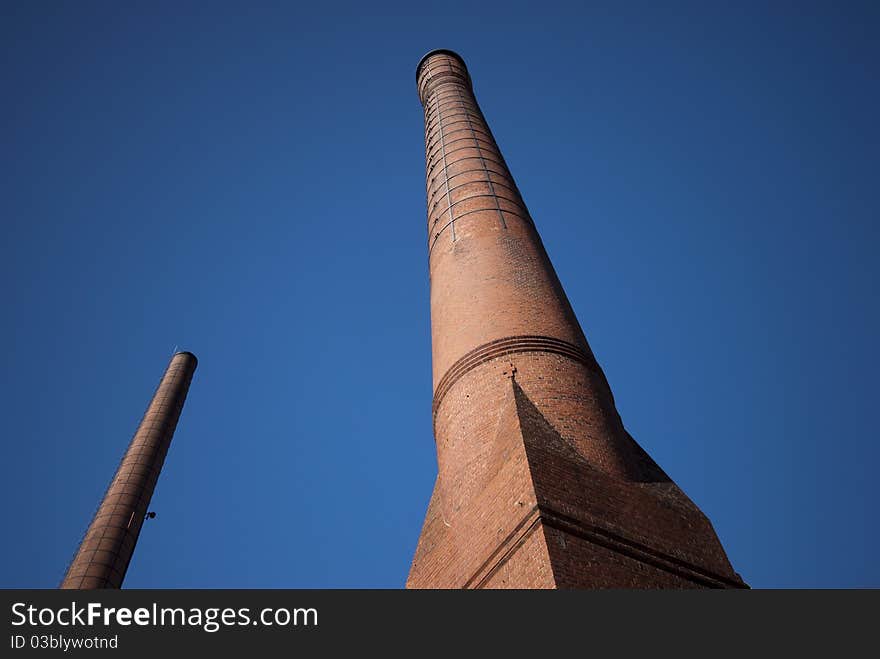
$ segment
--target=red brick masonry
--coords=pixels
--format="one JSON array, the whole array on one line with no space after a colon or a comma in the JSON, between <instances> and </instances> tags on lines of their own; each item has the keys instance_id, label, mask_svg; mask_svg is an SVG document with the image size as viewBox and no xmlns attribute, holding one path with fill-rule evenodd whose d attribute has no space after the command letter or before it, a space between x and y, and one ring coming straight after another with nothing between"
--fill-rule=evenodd
<instances>
[{"instance_id":1,"label":"red brick masonry","mask_svg":"<svg viewBox=\"0 0 880 659\"><path fill-rule=\"evenodd\" d=\"M69 567L60 587L66 589L120 588L131 558L160 472L181 412L197 363L196 357L190 352L179 352L173 356L137 430Z\"/></svg>"},{"instance_id":2,"label":"red brick masonry","mask_svg":"<svg viewBox=\"0 0 880 659\"><path fill-rule=\"evenodd\" d=\"M541 242L539 235L474 96L470 76L461 57L449 50L429 52L417 67L417 87L425 114L426 169L434 392L433 413L439 472L407 583L407 588L637 588L746 587L732 568L707 518L649 457L624 429L604 374L595 359Z\"/></svg>"}]
</instances>

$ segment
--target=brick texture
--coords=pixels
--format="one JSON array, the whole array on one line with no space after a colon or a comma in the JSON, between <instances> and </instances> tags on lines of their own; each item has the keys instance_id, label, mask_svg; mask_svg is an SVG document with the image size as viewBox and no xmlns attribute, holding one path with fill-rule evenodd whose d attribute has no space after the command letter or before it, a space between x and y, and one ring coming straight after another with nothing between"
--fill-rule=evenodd
<instances>
[{"instance_id":1,"label":"brick texture","mask_svg":"<svg viewBox=\"0 0 880 659\"><path fill-rule=\"evenodd\" d=\"M154 490L177 424L197 363L195 356L188 352L179 352L173 356L82 541L68 568L60 587L64 589L87 589L120 588L133 553Z\"/></svg>"},{"instance_id":2,"label":"brick texture","mask_svg":"<svg viewBox=\"0 0 880 659\"><path fill-rule=\"evenodd\" d=\"M461 57L448 50L430 52L417 67L417 85L425 116L427 228L431 297L434 430L439 472L407 583L410 588L744 587L744 583L732 569L709 521L627 433L617 412L610 388L589 346L543 246L535 226L473 94L470 76Z\"/></svg>"}]
</instances>

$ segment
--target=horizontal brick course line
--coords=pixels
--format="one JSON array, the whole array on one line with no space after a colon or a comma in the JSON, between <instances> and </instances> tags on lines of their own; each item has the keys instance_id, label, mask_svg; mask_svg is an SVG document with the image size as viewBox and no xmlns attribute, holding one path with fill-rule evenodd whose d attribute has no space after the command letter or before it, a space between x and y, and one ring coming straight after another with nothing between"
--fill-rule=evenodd
<instances>
[{"instance_id":1,"label":"horizontal brick course line","mask_svg":"<svg viewBox=\"0 0 880 659\"><path fill-rule=\"evenodd\" d=\"M445 121L446 117L444 115L444 120L442 124L440 124L426 136L425 142L426 152L430 155L433 151L439 142L434 139L435 135L439 130L441 126L444 128L444 133L447 125ZM493 135L487 130L483 130L479 131L485 136L487 142L494 143ZM458 128L449 132L461 132L465 129ZM452 122L456 124L463 122ZM450 143L455 140L449 140Z\"/></svg>"},{"instance_id":2,"label":"horizontal brick course line","mask_svg":"<svg viewBox=\"0 0 880 659\"><path fill-rule=\"evenodd\" d=\"M452 84L470 86L470 81L467 73L464 68L457 68L448 65L444 66L424 69L420 77L421 78L419 88L420 92L426 96L425 101L429 100L427 96L432 95L438 92L440 87L445 85Z\"/></svg>"},{"instance_id":3,"label":"horizontal brick course line","mask_svg":"<svg viewBox=\"0 0 880 659\"><path fill-rule=\"evenodd\" d=\"M511 185L507 176L486 168L475 168L466 170L452 176L444 177L444 181L451 181L459 176L470 173L481 172L490 172L495 174L499 178L505 179L505 182L493 182L498 185L502 185L508 189L513 191L518 194L519 191ZM454 190L473 183L484 183L492 179L487 178L476 179L450 186L450 191ZM439 192L439 188L431 191L429 195L429 202L431 197L435 195Z\"/></svg>"},{"instance_id":4,"label":"horizontal brick course line","mask_svg":"<svg viewBox=\"0 0 880 659\"><path fill-rule=\"evenodd\" d=\"M475 138L469 136L452 140L446 144L447 147L452 144L461 143L459 142L467 141L471 143L468 147L458 147L453 150L447 151L447 156L454 151L462 150L464 148L478 148L480 149L487 148L498 151L498 147L494 143L487 140L473 139ZM438 162L441 158L437 158L440 154L442 157L442 149L439 148L429 153L428 162L433 162L436 158Z\"/></svg>"},{"instance_id":5,"label":"horizontal brick course line","mask_svg":"<svg viewBox=\"0 0 880 659\"><path fill-rule=\"evenodd\" d=\"M426 96L425 101L430 100L427 96L436 93L441 86L450 84L463 85L467 84L466 73L462 70L449 67L443 67L435 70L427 69L423 72L420 86L420 92Z\"/></svg>"},{"instance_id":6,"label":"horizontal brick course line","mask_svg":"<svg viewBox=\"0 0 880 659\"><path fill-rule=\"evenodd\" d=\"M454 70L458 74L456 79L451 82L469 87L471 86L471 80L466 68L463 66ZM425 75L423 74L419 76L420 86L424 88L427 95L430 95L440 93L441 90L437 89L438 85L434 85L434 89L427 89L432 85L425 84L431 81L430 69L423 69L423 71L428 71L430 75ZM447 81L439 84L442 85L449 84ZM446 71L453 70L447 66Z\"/></svg>"},{"instance_id":7,"label":"horizontal brick course line","mask_svg":"<svg viewBox=\"0 0 880 659\"><path fill-rule=\"evenodd\" d=\"M540 505L541 511L541 520L545 525L604 547L638 561L712 588L744 588L742 584L670 555L658 551L652 548L597 526L591 525Z\"/></svg>"},{"instance_id":8,"label":"horizontal brick course line","mask_svg":"<svg viewBox=\"0 0 880 659\"><path fill-rule=\"evenodd\" d=\"M479 183L494 183L494 185L498 185L517 195L519 191L506 183L494 182L487 178L485 179L480 179L458 184L449 188L450 193L468 185ZM436 190L431 193L428 199L429 206L433 212L441 201L432 198L438 194L444 194L444 191ZM482 196L483 192L481 195L474 195L462 198L454 203L453 206L464 201L478 196ZM499 197L509 201L513 201L512 199L505 197ZM448 177L445 181L451 181L454 177ZM480 171L484 172L489 170L481 169L483 170L469 170L472 171ZM489 196L498 196L491 192ZM516 203L521 204L518 200Z\"/></svg>"},{"instance_id":9,"label":"horizontal brick course line","mask_svg":"<svg viewBox=\"0 0 880 659\"><path fill-rule=\"evenodd\" d=\"M454 220L449 222L440 229L431 237L432 241L429 247L429 260L433 252L434 247L445 230L449 228L451 224L476 213L490 212L494 215L498 210L494 207L490 207L474 209L457 216ZM534 222L530 216L517 213L510 210L503 209L502 211L506 217L516 218L534 228ZM437 223L434 222L430 224L432 226Z\"/></svg>"},{"instance_id":10,"label":"horizontal brick course line","mask_svg":"<svg viewBox=\"0 0 880 659\"><path fill-rule=\"evenodd\" d=\"M455 92L443 90L432 90L429 95L429 98L426 98L426 101L434 101L433 97L439 95L441 102L447 99L452 98L457 99L457 95ZM469 91L467 92L471 93L471 91L466 84L461 85ZM426 102L424 106L428 106L431 104ZM473 99L474 104L476 104L476 98Z\"/></svg>"},{"instance_id":11,"label":"horizontal brick course line","mask_svg":"<svg viewBox=\"0 0 880 659\"><path fill-rule=\"evenodd\" d=\"M456 58L448 57L446 59L430 61L423 64L423 67L420 72L420 79L429 82L432 78L442 74L453 73L463 79L467 79L467 72L463 63Z\"/></svg>"},{"instance_id":12,"label":"horizontal brick course line","mask_svg":"<svg viewBox=\"0 0 880 659\"><path fill-rule=\"evenodd\" d=\"M455 112L447 116L443 115L445 119L461 117L472 117L481 121L483 121L483 117L475 110L469 112L467 108L461 107L466 110L463 112ZM437 128L439 124L439 119L428 119L429 122L424 132L424 137L426 142L429 137Z\"/></svg>"},{"instance_id":13,"label":"horizontal brick course line","mask_svg":"<svg viewBox=\"0 0 880 659\"><path fill-rule=\"evenodd\" d=\"M480 113L480 109L476 103L463 103L456 101L451 102L441 102L441 112L448 109L459 110L464 110L464 112L455 112L450 116L460 116L463 114L471 114L475 116ZM432 106L426 113L426 124L424 132L426 137L431 132L436 129L437 124L439 124L439 117Z\"/></svg>"},{"instance_id":14,"label":"horizontal brick course line","mask_svg":"<svg viewBox=\"0 0 880 659\"><path fill-rule=\"evenodd\" d=\"M468 87L467 83L461 78L453 76L447 76L445 80L437 82L433 85L433 89L428 90L422 101L426 105L434 102L434 97L441 95L449 90L445 87L453 85L466 88Z\"/></svg>"},{"instance_id":15,"label":"horizontal brick course line","mask_svg":"<svg viewBox=\"0 0 880 659\"><path fill-rule=\"evenodd\" d=\"M492 139L488 137L485 139L475 139L469 135L464 137L459 137L448 141L446 144L447 148L452 144L458 143L464 141L468 141L481 147L482 148L489 148L500 152L497 145ZM427 152L428 156L428 162L432 162L441 150L438 143ZM461 150L460 146L455 150ZM455 131L458 132L466 132L464 131ZM449 153L452 151L446 151Z\"/></svg>"},{"instance_id":16,"label":"horizontal brick course line","mask_svg":"<svg viewBox=\"0 0 880 659\"><path fill-rule=\"evenodd\" d=\"M445 105L444 109L449 111L448 117L445 111L442 118L447 119L451 118L461 120L458 118L470 116L478 117L479 113L479 109L474 105L463 103L449 103ZM424 135L426 139L436 130L440 122L439 117L432 117L428 116L425 128Z\"/></svg>"},{"instance_id":17,"label":"horizontal brick course line","mask_svg":"<svg viewBox=\"0 0 880 659\"><path fill-rule=\"evenodd\" d=\"M452 153L469 149L474 149L481 153L482 153L485 147L478 145L477 146L471 145L462 146L447 152L447 157ZM433 162L429 161L426 164L426 176L430 176L436 166L440 164L441 160L439 159ZM496 145L487 153L498 156L498 161L509 171ZM453 159L450 164L455 164L460 161L474 156L468 156L455 159Z\"/></svg>"},{"instance_id":18,"label":"horizontal brick course line","mask_svg":"<svg viewBox=\"0 0 880 659\"><path fill-rule=\"evenodd\" d=\"M444 63L423 69L420 76L421 86L427 94L437 93L439 87L449 84L466 85L471 84L466 69L460 66L452 66L450 62Z\"/></svg>"},{"instance_id":19,"label":"horizontal brick course line","mask_svg":"<svg viewBox=\"0 0 880 659\"><path fill-rule=\"evenodd\" d=\"M462 103L454 92L452 92L444 96L440 97L440 101L441 111L450 107L458 107L470 109L478 111L478 105L475 100L473 102L469 101ZM425 112L426 123L437 118L435 107L426 107ZM431 102L434 100L432 94Z\"/></svg>"},{"instance_id":20,"label":"horizontal brick course line","mask_svg":"<svg viewBox=\"0 0 880 659\"><path fill-rule=\"evenodd\" d=\"M484 156L463 156L454 160L446 167L452 167L467 160L484 160L498 166L502 171L492 169L488 170L493 173L506 178L510 178L510 173L504 163L499 160L493 160ZM446 172L441 171L432 176L428 176L425 180L425 189L440 177L445 175ZM448 178L452 178L459 175L465 172L459 172L458 174L454 174ZM462 149L456 149L458 152ZM425 172L427 175L431 172ZM468 171L475 171L470 169Z\"/></svg>"},{"instance_id":21,"label":"horizontal brick course line","mask_svg":"<svg viewBox=\"0 0 880 659\"><path fill-rule=\"evenodd\" d=\"M444 128L448 128L460 124L464 126L463 128L456 128L445 133L446 137L462 132L470 134L472 132L469 127L469 122L465 120L449 122L443 124ZM439 130L437 131L436 140L434 134L429 135L430 140L426 140L426 151L431 152L440 142ZM488 132L481 130L477 131L481 136L485 137L487 142L493 141L491 136ZM449 140L450 143L455 140Z\"/></svg>"},{"instance_id":22,"label":"horizontal brick course line","mask_svg":"<svg viewBox=\"0 0 880 659\"><path fill-rule=\"evenodd\" d=\"M501 338L479 346L467 353L450 367L438 383L433 400L432 411L435 418L440 404L447 393L458 380L471 370L490 360L507 355L528 352L546 352L567 357L584 365L593 370L597 370L597 366L591 356L582 349L571 343L552 337L536 335L524 335Z\"/></svg>"},{"instance_id":23,"label":"horizontal brick course line","mask_svg":"<svg viewBox=\"0 0 880 659\"><path fill-rule=\"evenodd\" d=\"M523 208L524 205L520 199L513 198L502 195L485 193L480 193L469 196L454 202L449 207L443 207L437 216L441 216L457 206L463 203L474 199L483 198L501 199ZM436 209L432 209L432 214Z\"/></svg>"},{"instance_id":24,"label":"horizontal brick course line","mask_svg":"<svg viewBox=\"0 0 880 659\"><path fill-rule=\"evenodd\" d=\"M743 588L741 584L682 560L625 538L599 527L583 523L539 504L532 508L468 580L462 588L482 589L496 572L514 555L516 551L537 528L539 523L603 547L637 561L710 588ZM497 560L487 572L486 568L497 555ZM527 523L528 527L521 531Z\"/></svg>"},{"instance_id":25,"label":"horizontal brick course line","mask_svg":"<svg viewBox=\"0 0 880 659\"><path fill-rule=\"evenodd\" d=\"M444 120L443 125L447 127L452 125L461 124L466 124L469 118L473 117L479 120L479 117L474 113L462 113L458 112L448 116L444 115L443 118ZM431 128L431 130L426 131L425 138L426 145L429 145L434 135L438 130L440 124L438 120L437 126ZM483 130L481 131L488 135L488 130Z\"/></svg>"},{"instance_id":26,"label":"horizontal brick course line","mask_svg":"<svg viewBox=\"0 0 880 659\"><path fill-rule=\"evenodd\" d=\"M453 98L455 102L458 102L458 96L454 91L448 90L444 90L440 91L433 91L426 100L434 102L434 96L438 96L442 108L444 106L448 105L447 101ZM434 111L432 107L427 107L427 114L430 116ZM475 98L473 101L467 101L468 104L477 105ZM426 104L430 105L431 103Z\"/></svg>"},{"instance_id":27,"label":"horizontal brick course line","mask_svg":"<svg viewBox=\"0 0 880 659\"><path fill-rule=\"evenodd\" d=\"M435 101L434 96L438 96L441 106L441 108L449 104L450 98L454 102L458 103L459 101L456 91L450 90L445 90L441 91L435 91L430 94L429 103L426 105L430 105ZM476 98L472 100L466 100L466 103L470 105L477 106ZM434 110L430 107L426 107L426 113L429 117Z\"/></svg>"},{"instance_id":28,"label":"horizontal brick course line","mask_svg":"<svg viewBox=\"0 0 880 659\"><path fill-rule=\"evenodd\" d=\"M487 167L480 167L478 168L468 169L447 177L447 180L451 181L455 178L469 173L482 172L490 172L499 177L507 179L508 175L506 174ZM431 187L436 178L433 178L429 180L427 191L429 194L435 194L438 190L431 191ZM485 181L489 179L478 179L471 182ZM468 159L481 160L477 157L473 157ZM460 162L466 159L462 159L455 162Z\"/></svg>"},{"instance_id":29,"label":"horizontal brick course line","mask_svg":"<svg viewBox=\"0 0 880 659\"><path fill-rule=\"evenodd\" d=\"M444 135L446 147L466 140L475 145L484 146L492 149L497 150L497 146L488 134L483 133L482 137L470 135L470 129L458 129ZM441 149L441 140L438 140L427 148L428 158L428 163L434 160ZM456 136L462 132L465 136ZM450 138L452 134L457 135Z\"/></svg>"},{"instance_id":30,"label":"horizontal brick course line","mask_svg":"<svg viewBox=\"0 0 880 659\"><path fill-rule=\"evenodd\" d=\"M500 161L488 159L484 156L465 156L455 160L450 166L459 164L468 160L473 160L489 162L503 169L501 172L491 169L488 170L500 176L508 177L510 176L504 164ZM433 180L445 173L438 172L437 175L428 179L428 185L433 184ZM483 168L481 168L466 170L460 173L465 173L469 171L479 171ZM455 174L448 178L453 178L459 174Z\"/></svg>"},{"instance_id":31,"label":"horizontal brick course line","mask_svg":"<svg viewBox=\"0 0 880 659\"><path fill-rule=\"evenodd\" d=\"M442 171L437 173L434 177L431 177L431 171L437 165L432 165L430 170L426 168L426 178L435 178L443 174L448 167L468 160L480 160L481 156L464 156L456 159ZM482 159L497 165L503 168L504 172L502 175L510 177L509 171L505 163L501 160L496 160L482 156Z\"/></svg>"}]
</instances>

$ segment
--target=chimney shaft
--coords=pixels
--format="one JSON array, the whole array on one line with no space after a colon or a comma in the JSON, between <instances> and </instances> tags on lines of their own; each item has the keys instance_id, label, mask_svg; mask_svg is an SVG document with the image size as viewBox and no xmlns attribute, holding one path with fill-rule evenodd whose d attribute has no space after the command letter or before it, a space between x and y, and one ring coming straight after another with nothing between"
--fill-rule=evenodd
<instances>
[{"instance_id":1,"label":"chimney shaft","mask_svg":"<svg viewBox=\"0 0 880 659\"><path fill-rule=\"evenodd\" d=\"M533 221L473 93L471 78L461 57L447 49L428 53L417 66L417 87L425 118L427 211L433 365L433 415L439 472L407 587L572 587L685 584L740 585L706 519L627 433L618 414L607 381L592 352L544 248ZM675 577L650 569L640 578L644 565L614 566L621 558L604 555L608 548L583 538L599 526L601 534L621 535L623 543L652 543L652 562L672 561L681 544L694 545L688 564L711 574L696 581L678 570ZM668 537L654 527L663 523L701 528Z\"/></svg>"},{"instance_id":2,"label":"chimney shaft","mask_svg":"<svg viewBox=\"0 0 880 659\"><path fill-rule=\"evenodd\" d=\"M120 588L134 550L158 478L184 403L197 363L196 357L190 352L177 352L172 358L89 527L59 588L66 589Z\"/></svg>"}]
</instances>

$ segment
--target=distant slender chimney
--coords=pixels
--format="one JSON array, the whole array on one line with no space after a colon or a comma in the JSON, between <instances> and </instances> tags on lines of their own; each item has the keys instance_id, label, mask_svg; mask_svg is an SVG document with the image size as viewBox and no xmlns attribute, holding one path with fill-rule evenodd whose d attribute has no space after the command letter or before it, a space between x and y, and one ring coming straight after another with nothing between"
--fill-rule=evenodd
<instances>
[{"instance_id":1,"label":"distant slender chimney","mask_svg":"<svg viewBox=\"0 0 880 659\"><path fill-rule=\"evenodd\" d=\"M625 588L744 587L741 578L734 572L707 518L632 439L621 422L608 383L590 348L544 248L535 225L474 96L469 72L460 56L446 49L426 54L416 69L417 87L425 118L427 208L434 394L433 417L439 471L407 583L409 588Z\"/></svg>"},{"instance_id":2,"label":"distant slender chimney","mask_svg":"<svg viewBox=\"0 0 880 659\"><path fill-rule=\"evenodd\" d=\"M196 357L191 352L179 352L173 355L144 416L65 575L60 588L75 589L121 588L133 552L157 481L186 397L197 363Z\"/></svg>"}]
</instances>

